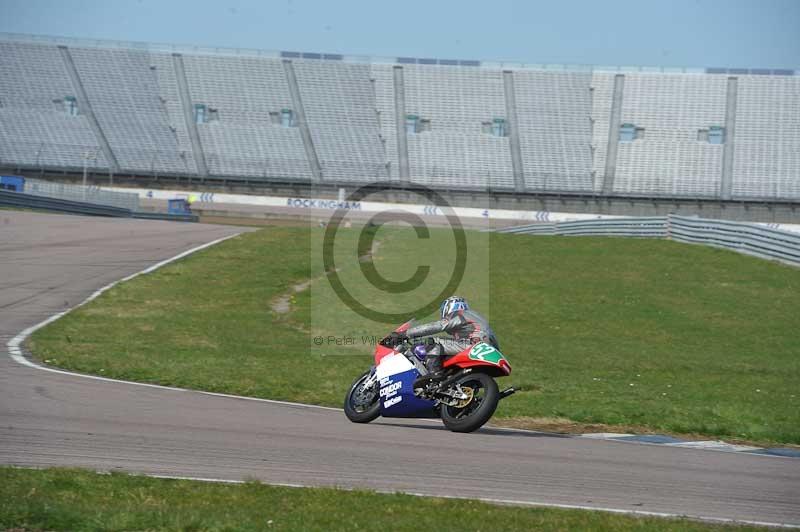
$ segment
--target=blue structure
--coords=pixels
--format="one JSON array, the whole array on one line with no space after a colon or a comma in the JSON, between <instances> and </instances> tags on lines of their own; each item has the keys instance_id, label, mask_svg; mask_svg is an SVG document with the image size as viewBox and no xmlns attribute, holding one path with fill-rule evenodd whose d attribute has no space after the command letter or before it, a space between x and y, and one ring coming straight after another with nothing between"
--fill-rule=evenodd
<instances>
[{"instance_id":1,"label":"blue structure","mask_svg":"<svg viewBox=\"0 0 800 532\"><path fill-rule=\"evenodd\" d=\"M18 176L0 176L0 189L13 191L18 192L22 192L24 188L25 178Z\"/></svg>"},{"instance_id":2,"label":"blue structure","mask_svg":"<svg viewBox=\"0 0 800 532\"><path fill-rule=\"evenodd\" d=\"M168 199L168 214L185 215L191 214L191 210L187 199Z\"/></svg>"}]
</instances>

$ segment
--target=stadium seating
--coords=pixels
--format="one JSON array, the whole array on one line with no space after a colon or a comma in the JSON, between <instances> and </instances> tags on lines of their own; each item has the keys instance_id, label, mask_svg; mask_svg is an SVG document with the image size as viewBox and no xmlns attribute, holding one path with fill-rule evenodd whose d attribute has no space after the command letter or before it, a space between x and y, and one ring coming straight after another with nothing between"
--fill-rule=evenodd
<instances>
[{"instance_id":1,"label":"stadium seating","mask_svg":"<svg viewBox=\"0 0 800 532\"><path fill-rule=\"evenodd\" d=\"M390 181L400 181L396 125L395 98L393 75L393 66L389 64L372 64L371 69L371 75L375 96L376 114L379 130L379 138L386 163L387 176Z\"/></svg>"},{"instance_id":2,"label":"stadium seating","mask_svg":"<svg viewBox=\"0 0 800 532\"><path fill-rule=\"evenodd\" d=\"M181 161L181 166L185 165L189 173L196 173L198 170L195 162L192 145L186 123L178 85L177 76L171 55L160 53L151 53L149 59L151 69L155 76L161 102L163 106L170 129L174 132Z\"/></svg>"},{"instance_id":3,"label":"stadium seating","mask_svg":"<svg viewBox=\"0 0 800 532\"><path fill-rule=\"evenodd\" d=\"M191 172L179 146L178 139L163 102L155 72L150 67L149 54L143 51L72 48L70 52L97 119L122 170L133 172L153 172L186 173Z\"/></svg>"},{"instance_id":4,"label":"stadium seating","mask_svg":"<svg viewBox=\"0 0 800 532\"><path fill-rule=\"evenodd\" d=\"M605 177L605 170L611 113L612 107L614 80L614 74L599 72L593 72L591 83L591 120L590 124L591 132L591 153L592 161L591 170L594 192L601 193Z\"/></svg>"},{"instance_id":5,"label":"stadium seating","mask_svg":"<svg viewBox=\"0 0 800 532\"><path fill-rule=\"evenodd\" d=\"M558 190L592 192L594 184L591 173L591 72L550 72L520 71L514 73L514 79L520 135L520 141L526 188L538 190Z\"/></svg>"},{"instance_id":6,"label":"stadium seating","mask_svg":"<svg viewBox=\"0 0 800 532\"><path fill-rule=\"evenodd\" d=\"M57 47L0 41L0 147L0 162L34 166L81 168L86 162L90 168L108 168L102 153L97 154L97 158L83 160L85 156L94 156L100 148L85 116L79 114L74 116L66 112L65 98L76 96Z\"/></svg>"},{"instance_id":7,"label":"stadium seating","mask_svg":"<svg viewBox=\"0 0 800 532\"><path fill-rule=\"evenodd\" d=\"M298 127L283 127L274 121L275 114L285 109L292 110L293 104L283 68L279 60L266 58L209 56L185 54L184 59L185 71L192 102L206 105L217 112L217 119L208 121L197 126L211 175L252 178L285 177L310 181L311 171Z\"/></svg>"},{"instance_id":8,"label":"stadium seating","mask_svg":"<svg viewBox=\"0 0 800 532\"><path fill-rule=\"evenodd\" d=\"M447 187L502 188L514 188L514 181L508 137L493 136L482 130L484 122L506 117L506 111L502 75L500 71L448 66L409 65L404 67L405 113L429 121L429 129L408 135L408 152L411 182ZM394 114L394 105L391 101L391 108L381 110L381 116Z\"/></svg>"},{"instance_id":9,"label":"stadium seating","mask_svg":"<svg viewBox=\"0 0 800 532\"><path fill-rule=\"evenodd\" d=\"M698 140L698 131L711 126L722 126L725 122L726 94L727 77L701 74L664 74L630 73L625 76L621 121L643 128L643 137L633 142L621 142L618 147L617 168L614 184L614 192L641 194L660 194L682 196L713 197L719 194L722 171L723 145Z\"/></svg>"},{"instance_id":10,"label":"stadium seating","mask_svg":"<svg viewBox=\"0 0 800 532\"><path fill-rule=\"evenodd\" d=\"M745 197L760 197L772 199L787 198L800 198L800 76L782 77L740 76L738 86L738 100L734 159L733 188L734 196Z\"/></svg>"},{"instance_id":11,"label":"stadium seating","mask_svg":"<svg viewBox=\"0 0 800 532\"><path fill-rule=\"evenodd\" d=\"M300 60L293 63L310 132L320 163L323 180L344 182L351 181L373 182L387 177L386 162L383 147L380 141L374 90L371 85L369 64L365 64L312 60Z\"/></svg>"},{"instance_id":12,"label":"stadium seating","mask_svg":"<svg viewBox=\"0 0 800 532\"><path fill-rule=\"evenodd\" d=\"M512 65L429 59L369 60L332 55L225 50L220 51L0 35L0 165L34 168L111 170L116 161L118 172L148 175L206 176L236 180L272 180L348 184L378 181L400 181L446 189L546 191L564 193L720 198L729 184L732 197L798 201L800 192L800 75L788 70L696 69L666 72L632 68L615 69ZM621 104L614 105L615 75L622 78ZM97 122L78 104L83 90ZM608 154L617 154L612 174L605 175ZM398 142L398 120L402 121L405 143ZM408 175L401 175L401 162L408 160ZM107 162L103 150L106 142L113 156ZM518 143L521 164L513 163ZM736 128L725 128L732 116ZM619 124L610 122L618 110ZM398 117L398 101L405 103ZM402 95L395 90L402 80Z\"/></svg>"}]
</instances>

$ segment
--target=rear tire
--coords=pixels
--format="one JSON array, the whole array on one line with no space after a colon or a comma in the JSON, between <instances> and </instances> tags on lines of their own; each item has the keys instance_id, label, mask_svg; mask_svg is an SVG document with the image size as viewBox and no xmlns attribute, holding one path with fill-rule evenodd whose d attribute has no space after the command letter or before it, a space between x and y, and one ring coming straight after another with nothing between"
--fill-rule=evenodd
<instances>
[{"instance_id":1,"label":"rear tire","mask_svg":"<svg viewBox=\"0 0 800 532\"><path fill-rule=\"evenodd\" d=\"M485 424L493 415L499 402L499 390L496 381L490 376L484 373L477 372L465 375L456 381L456 384L473 388L476 394L480 391L486 392L479 398L479 402L475 404L477 398L463 408L441 405L441 418L446 428L454 432L466 433L475 431Z\"/></svg>"},{"instance_id":2,"label":"rear tire","mask_svg":"<svg viewBox=\"0 0 800 532\"><path fill-rule=\"evenodd\" d=\"M380 409L379 392L376 379L371 390L367 391L361 389L364 381L370 376L371 372L367 371L357 378L350 387L344 402L344 410L345 414L350 421L356 423L368 423L380 416ZM356 397L360 393L362 397Z\"/></svg>"}]
</instances>

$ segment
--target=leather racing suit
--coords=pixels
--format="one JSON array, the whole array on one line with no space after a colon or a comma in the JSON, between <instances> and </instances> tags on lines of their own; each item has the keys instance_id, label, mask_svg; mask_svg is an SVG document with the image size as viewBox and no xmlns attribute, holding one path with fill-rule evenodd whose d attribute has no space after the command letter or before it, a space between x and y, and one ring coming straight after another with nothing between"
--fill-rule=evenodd
<instances>
[{"instance_id":1,"label":"leather racing suit","mask_svg":"<svg viewBox=\"0 0 800 532\"><path fill-rule=\"evenodd\" d=\"M442 333L450 336L433 338L434 346L428 350L425 365L429 371L434 372L441 370L444 358L454 355L479 342L486 342L499 350L497 339L486 318L477 312L470 309L459 311L441 320L410 327L405 333L410 338L414 340L423 338Z\"/></svg>"}]
</instances>

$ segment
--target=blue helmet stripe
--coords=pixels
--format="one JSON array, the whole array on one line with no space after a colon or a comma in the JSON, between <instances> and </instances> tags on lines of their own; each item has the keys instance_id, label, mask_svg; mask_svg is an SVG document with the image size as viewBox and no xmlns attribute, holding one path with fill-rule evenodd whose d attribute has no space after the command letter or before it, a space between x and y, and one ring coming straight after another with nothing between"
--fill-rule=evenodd
<instances>
[{"instance_id":1,"label":"blue helmet stripe","mask_svg":"<svg viewBox=\"0 0 800 532\"><path fill-rule=\"evenodd\" d=\"M469 310L469 306L463 298L455 296L451 296L453 297L448 298L441 304L440 308L440 312L442 319L443 319L457 311Z\"/></svg>"}]
</instances>

